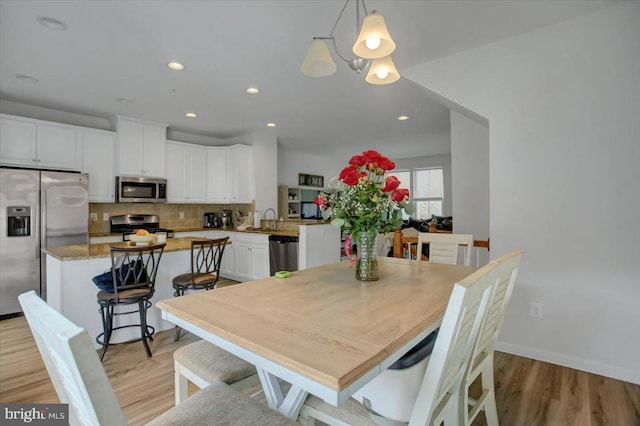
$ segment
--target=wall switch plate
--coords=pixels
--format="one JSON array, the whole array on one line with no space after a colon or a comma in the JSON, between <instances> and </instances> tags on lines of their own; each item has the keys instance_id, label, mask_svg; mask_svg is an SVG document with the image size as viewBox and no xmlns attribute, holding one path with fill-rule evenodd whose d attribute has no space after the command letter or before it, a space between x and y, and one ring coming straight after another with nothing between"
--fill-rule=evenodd
<instances>
[{"instance_id":1,"label":"wall switch plate","mask_svg":"<svg viewBox=\"0 0 640 426\"><path fill-rule=\"evenodd\" d=\"M531 317L538 318L543 318L543 307L542 303L536 302L531 302L530 307L530 313Z\"/></svg>"},{"instance_id":2,"label":"wall switch plate","mask_svg":"<svg viewBox=\"0 0 640 426\"><path fill-rule=\"evenodd\" d=\"M90 222L93 223L97 222L97 213L90 213Z\"/></svg>"},{"instance_id":3,"label":"wall switch plate","mask_svg":"<svg viewBox=\"0 0 640 426\"><path fill-rule=\"evenodd\" d=\"M109 213L103 213L103 217L102 220L105 221L109 221Z\"/></svg>"},{"instance_id":4,"label":"wall switch plate","mask_svg":"<svg viewBox=\"0 0 640 426\"><path fill-rule=\"evenodd\" d=\"M184 219L184 212L180 211L179 214L179 219Z\"/></svg>"}]
</instances>

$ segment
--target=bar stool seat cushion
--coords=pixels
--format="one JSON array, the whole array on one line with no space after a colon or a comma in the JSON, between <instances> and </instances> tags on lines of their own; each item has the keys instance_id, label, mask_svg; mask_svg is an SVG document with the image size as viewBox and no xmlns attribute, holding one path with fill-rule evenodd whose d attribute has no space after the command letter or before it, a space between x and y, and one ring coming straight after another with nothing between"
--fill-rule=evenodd
<instances>
[{"instance_id":1,"label":"bar stool seat cushion","mask_svg":"<svg viewBox=\"0 0 640 426\"><path fill-rule=\"evenodd\" d=\"M183 287L185 288L191 286L195 288L203 288L216 283L217 277L216 273L208 273L196 274L195 276L190 273L186 273L177 276L173 278L172 282L174 287Z\"/></svg>"},{"instance_id":2,"label":"bar stool seat cushion","mask_svg":"<svg viewBox=\"0 0 640 426\"><path fill-rule=\"evenodd\" d=\"M224 383L216 382L195 394L177 406L164 413L150 422L148 426L181 425L261 425L283 426L296 425L297 423L251 398L231 388Z\"/></svg>"},{"instance_id":3,"label":"bar stool seat cushion","mask_svg":"<svg viewBox=\"0 0 640 426\"><path fill-rule=\"evenodd\" d=\"M141 298L148 296L150 292L150 288L140 288L136 289L132 289L128 290L120 291L117 296L121 301L129 301L134 302ZM101 290L97 295L97 299L101 301L111 301L116 299L116 294Z\"/></svg>"},{"instance_id":4,"label":"bar stool seat cushion","mask_svg":"<svg viewBox=\"0 0 640 426\"><path fill-rule=\"evenodd\" d=\"M175 362L180 364L210 384L218 381L230 384L244 379L258 373L253 365L206 341L201 340L184 346L176 350L173 355Z\"/></svg>"}]
</instances>

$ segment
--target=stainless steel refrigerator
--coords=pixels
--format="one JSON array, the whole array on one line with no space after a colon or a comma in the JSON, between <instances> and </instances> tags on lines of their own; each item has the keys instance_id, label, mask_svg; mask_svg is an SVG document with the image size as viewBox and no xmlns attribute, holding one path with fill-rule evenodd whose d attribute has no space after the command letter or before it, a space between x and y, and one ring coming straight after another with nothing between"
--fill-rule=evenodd
<instances>
[{"instance_id":1,"label":"stainless steel refrigerator","mask_svg":"<svg viewBox=\"0 0 640 426\"><path fill-rule=\"evenodd\" d=\"M62 246L88 243L88 178L87 174L4 168L0 168L0 317L21 312L17 296L32 289L37 291L42 297L46 299L46 256L41 253L41 248Z\"/></svg>"}]
</instances>

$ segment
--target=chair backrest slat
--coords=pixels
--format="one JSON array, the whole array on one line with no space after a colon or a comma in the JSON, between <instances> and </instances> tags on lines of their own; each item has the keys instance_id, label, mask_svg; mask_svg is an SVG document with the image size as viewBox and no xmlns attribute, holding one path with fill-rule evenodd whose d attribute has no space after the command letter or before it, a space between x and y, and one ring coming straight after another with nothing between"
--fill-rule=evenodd
<instances>
[{"instance_id":1,"label":"chair backrest slat","mask_svg":"<svg viewBox=\"0 0 640 426\"><path fill-rule=\"evenodd\" d=\"M460 416L458 405L460 401L461 385L469 366L472 351L478 335L480 327L489 311L489 302L497 286L498 278L495 264L488 264L455 285L451 294L431 357L428 364L411 416L409 425L439 424L439 420L443 420L443 416Z\"/></svg>"},{"instance_id":2,"label":"chair backrest slat","mask_svg":"<svg viewBox=\"0 0 640 426\"><path fill-rule=\"evenodd\" d=\"M490 262L495 265L498 273L499 279L495 293L491 301L491 315L488 316L481 327L479 337L474 349L473 354L474 358L480 354L492 350L503 324L506 311L514 286L519 270L519 266L523 256L522 250L517 250Z\"/></svg>"},{"instance_id":3,"label":"chair backrest slat","mask_svg":"<svg viewBox=\"0 0 640 426\"><path fill-rule=\"evenodd\" d=\"M86 331L74 324L38 297L34 291L19 295L19 300L40 352L61 402L70 404L70 422L73 426L77 424L96 425L126 425L127 423L89 335Z\"/></svg>"},{"instance_id":4,"label":"chair backrest slat","mask_svg":"<svg viewBox=\"0 0 640 426\"><path fill-rule=\"evenodd\" d=\"M222 257L229 237L224 237L216 239L194 240L191 244L191 272L194 277L200 274L219 274Z\"/></svg>"},{"instance_id":5,"label":"chair backrest slat","mask_svg":"<svg viewBox=\"0 0 640 426\"><path fill-rule=\"evenodd\" d=\"M438 263L457 264L458 254L458 246L464 246L464 252L463 264L470 267L471 259L471 253L474 242L472 234L452 234L440 233L420 232L418 235L418 242L417 253L422 253L422 248L424 244L429 244L429 261Z\"/></svg>"}]
</instances>

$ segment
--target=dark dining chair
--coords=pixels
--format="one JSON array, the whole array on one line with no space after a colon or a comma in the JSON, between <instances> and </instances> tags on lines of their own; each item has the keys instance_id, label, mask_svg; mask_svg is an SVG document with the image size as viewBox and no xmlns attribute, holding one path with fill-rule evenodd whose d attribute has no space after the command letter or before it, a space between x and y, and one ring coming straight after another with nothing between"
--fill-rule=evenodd
<instances>
[{"instance_id":1,"label":"dark dining chair","mask_svg":"<svg viewBox=\"0 0 640 426\"><path fill-rule=\"evenodd\" d=\"M152 356L148 341L152 341L155 330L153 326L147 324L146 320L148 308L152 306L151 299L155 290L155 281L161 257L166 244L158 244L158 245L111 247L111 279L110 286L102 288L97 295L103 326L103 332L96 337L96 342L103 346L101 361L108 349L113 332L120 329L132 327L140 327L140 337L130 342L142 341L148 357ZM132 314L139 314L139 323L121 325L114 327L114 317ZM132 310L119 311L121 307L132 307Z\"/></svg>"},{"instance_id":2,"label":"dark dining chair","mask_svg":"<svg viewBox=\"0 0 640 426\"><path fill-rule=\"evenodd\" d=\"M191 271L177 276L172 280L175 297L183 296L187 290L210 290L216 288L218 282L222 258L226 244L228 243L229 237L222 237L224 238L193 240L191 242ZM175 341L179 340L181 327L176 327Z\"/></svg>"}]
</instances>

